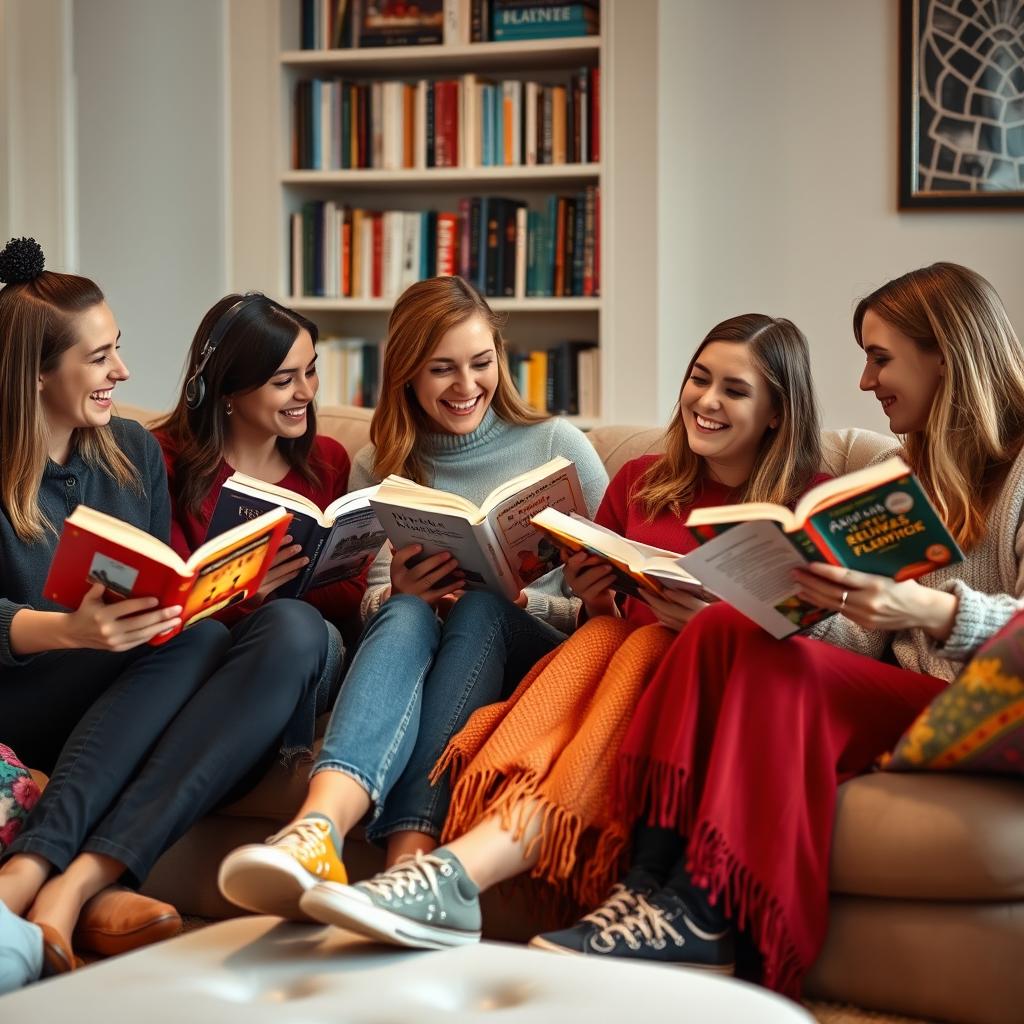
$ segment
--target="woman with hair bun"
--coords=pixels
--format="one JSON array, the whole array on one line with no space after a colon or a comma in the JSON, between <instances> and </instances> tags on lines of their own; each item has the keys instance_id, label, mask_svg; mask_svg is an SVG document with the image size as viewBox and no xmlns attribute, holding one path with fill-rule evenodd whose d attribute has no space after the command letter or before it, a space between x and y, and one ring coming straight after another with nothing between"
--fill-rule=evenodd
<instances>
[{"instance_id":1,"label":"woman with hair bun","mask_svg":"<svg viewBox=\"0 0 1024 1024\"><path fill-rule=\"evenodd\" d=\"M275 750L286 726L327 666L328 640L320 614L302 601L273 601L229 631L223 623L205 619L156 648L146 642L177 624L181 608L155 608L155 599L139 598L107 604L98 583L72 612L51 604L41 593L65 518L81 502L169 541L170 506L160 446L138 423L113 416L113 392L127 377L116 319L98 286L86 277L45 271L42 250L32 239L14 239L0 255L0 451L0 664L3 670L4 738L26 763L51 775L23 830L4 852L0 869L0 900L6 925L16 916L38 927L12 929L30 943L40 939L48 970L61 972L76 966L71 941L101 953L119 952L173 934L181 925L175 908L110 888L120 880L138 886L159 856L201 816L235 792ZM0 967L22 963L28 977L33 957L0 948Z\"/></svg>"}]
</instances>

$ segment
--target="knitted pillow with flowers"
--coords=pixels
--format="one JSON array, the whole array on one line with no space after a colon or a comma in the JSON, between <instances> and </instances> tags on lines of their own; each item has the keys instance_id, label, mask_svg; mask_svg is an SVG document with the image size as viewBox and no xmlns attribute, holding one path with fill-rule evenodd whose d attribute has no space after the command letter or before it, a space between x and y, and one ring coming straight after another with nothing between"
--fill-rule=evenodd
<instances>
[{"instance_id":1,"label":"knitted pillow with flowers","mask_svg":"<svg viewBox=\"0 0 1024 1024\"><path fill-rule=\"evenodd\" d=\"M18 759L10 748L0 742L0 854L10 845L20 830L28 814L39 798L40 792L39 788L29 771Z\"/></svg>"},{"instance_id":2,"label":"knitted pillow with flowers","mask_svg":"<svg viewBox=\"0 0 1024 1024\"><path fill-rule=\"evenodd\" d=\"M889 770L946 770L970 773L1024 775L1024 613L1019 613L998 633L982 646L953 682L924 709L900 740L885 767Z\"/></svg>"}]
</instances>

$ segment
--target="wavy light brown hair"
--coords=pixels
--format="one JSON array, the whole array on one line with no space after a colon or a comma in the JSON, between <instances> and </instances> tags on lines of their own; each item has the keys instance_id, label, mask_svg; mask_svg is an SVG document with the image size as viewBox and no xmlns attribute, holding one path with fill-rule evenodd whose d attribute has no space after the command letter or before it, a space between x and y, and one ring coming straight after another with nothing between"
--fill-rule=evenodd
<instances>
[{"instance_id":1,"label":"wavy light brown hair","mask_svg":"<svg viewBox=\"0 0 1024 1024\"><path fill-rule=\"evenodd\" d=\"M27 544L41 539L46 531L55 529L38 507L38 492L48 458L48 427L38 389L39 376L57 368L64 353L78 341L76 325L79 315L104 301L104 294L92 280L76 275L45 271L28 281L8 284L0 290L0 426L0 497L18 537ZM72 447L88 464L106 471L122 486L131 487L141 493L142 486L137 472L118 445L109 426L76 429L72 436Z\"/></svg>"},{"instance_id":2,"label":"wavy light brown hair","mask_svg":"<svg viewBox=\"0 0 1024 1024\"><path fill-rule=\"evenodd\" d=\"M475 315L480 317L489 325L496 352L498 383L490 404L499 418L511 424L524 425L542 422L550 417L531 409L519 396L509 373L500 320L477 290L459 276L441 276L414 283L399 297L390 316L382 369L379 401L371 421L370 436L375 447L374 471L381 479L391 474L401 475L419 483L429 483L422 448L422 438L437 428L420 406L409 384L426 364L446 333Z\"/></svg>"},{"instance_id":3,"label":"wavy light brown hair","mask_svg":"<svg viewBox=\"0 0 1024 1024\"><path fill-rule=\"evenodd\" d=\"M713 327L699 345L687 367L680 390L680 397L667 431L665 451L636 484L629 500L639 501L650 520L667 508L677 514L692 501L703 470L703 460L691 450L681 407L682 390L705 346L720 341L747 345L754 365L770 390L772 407L780 420L776 429L766 430L751 474L737 500L771 502L791 506L810 484L821 463L820 418L813 388L808 344L803 334L790 320L752 313L729 318Z\"/></svg>"},{"instance_id":4,"label":"wavy light brown hair","mask_svg":"<svg viewBox=\"0 0 1024 1024\"><path fill-rule=\"evenodd\" d=\"M257 292L245 294L230 294L219 300L204 314L189 349L183 385L174 409L152 429L168 438L174 451L173 498L188 514L197 515L219 470L227 438L226 399L261 388L275 375L303 328L309 333L315 347L319 330L311 320ZM317 430L314 404L307 407L307 427L301 438L277 438L276 446L290 467L315 486L321 477L311 455ZM232 316L202 371L205 394L197 408L190 408L185 397L188 381L200 364L204 347L217 327L219 321L237 302L245 302Z\"/></svg>"},{"instance_id":5,"label":"wavy light brown hair","mask_svg":"<svg viewBox=\"0 0 1024 1024\"><path fill-rule=\"evenodd\" d=\"M1013 461L1024 443L1024 351L995 288L983 277L966 267L941 261L888 282L858 302L853 319L854 335L863 348L863 317L869 309L925 351L941 353L946 367L923 429L902 437L907 459L959 545L969 551L986 535L988 511Z\"/></svg>"}]
</instances>

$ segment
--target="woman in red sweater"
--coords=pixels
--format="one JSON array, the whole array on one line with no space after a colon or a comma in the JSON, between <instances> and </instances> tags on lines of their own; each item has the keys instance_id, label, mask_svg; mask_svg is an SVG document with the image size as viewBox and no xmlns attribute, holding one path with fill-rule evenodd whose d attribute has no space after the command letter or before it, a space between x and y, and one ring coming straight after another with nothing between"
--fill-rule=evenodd
<instances>
[{"instance_id":1,"label":"woman in red sweater","mask_svg":"<svg viewBox=\"0 0 1024 1024\"><path fill-rule=\"evenodd\" d=\"M316 367L317 325L259 293L227 295L204 315L190 348L185 382L174 410L153 429L164 453L172 505L171 544L183 558L203 543L223 482L236 471L296 492L323 508L347 490L350 461L345 449L334 439L317 434L314 400L319 384ZM357 619L365 584L365 573L308 591L303 599L318 609L326 620L331 652L314 704L302 710L284 738L285 754L309 750L314 715L326 709L340 673L343 645L339 631L349 619ZM230 626L254 611L277 589L295 579L309 561L287 536L256 597L217 615Z\"/></svg>"},{"instance_id":2,"label":"woman in red sweater","mask_svg":"<svg viewBox=\"0 0 1024 1024\"><path fill-rule=\"evenodd\" d=\"M680 630L705 604L681 590L617 603L608 566L581 552L566 560L565 579L583 601L588 620L571 638L536 665L508 701L477 710L435 767L435 777L451 769L456 780L441 849L405 860L366 883L350 886L321 881L303 896L300 907L312 917L394 943L432 948L476 940L480 934L479 891L526 871L566 908L594 905L609 889L629 843L628 826L612 809L614 756L641 692ZM696 545L682 524L691 508L750 499L790 504L819 478L820 438L806 339L791 322L751 313L717 324L702 342L687 369L664 453L628 462L613 479L598 512L597 522L636 541L684 553Z\"/></svg>"}]
</instances>

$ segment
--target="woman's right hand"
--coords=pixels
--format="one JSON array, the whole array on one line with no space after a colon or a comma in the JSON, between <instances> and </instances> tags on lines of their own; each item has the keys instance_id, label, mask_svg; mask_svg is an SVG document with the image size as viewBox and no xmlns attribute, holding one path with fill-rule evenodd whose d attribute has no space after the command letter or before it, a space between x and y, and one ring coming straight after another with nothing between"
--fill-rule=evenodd
<instances>
[{"instance_id":1,"label":"woman's right hand","mask_svg":"<svg viewBox=\"0 0 1024 1024\"><path fill-rule=\"evenodd\" d=\"M261 604L273 591L296 578L309 561L308 557L295 557L303 550L300 544L290 545L291 536L285 536L260 586L250 600L255 605Z\"/></svg>"},{"instance_id":2,"label":"woman's right hand","mask_svg":"<svg viewBox=\"0 0 1024 1024\"><path fill-rule=\"evenodd\" d=\"M463 585L463 576L458 570L458 563L450 553L441 552L410 564L422 551L422 545L413 544L393 551L390 569L392 594L400 593L418 597L433 606L440 598L460 590Z\"/></svg>"},{"instance_id":3,"label":"woman's right hand","mask_svg":"<svg viewBox=\"0 0 1024 1024\"><path fill-rule=\"evenodd\" d=\"M182 606L156 608L157 598L134 598L108 604L103 601L104 585L96 582L88 591L77 609L66 617L65 643L61 646L119 652L130 650L179 625Z\"/></svg>"},{"instance_id":4,"label":"woman's right hand","mask_svg":"<svg viewBox=\"0 0 1024 1024\"><path fill-rule=\"evenodd\" d=\"M618 616L619 612L614 593L609 587L615 576L613 571L605 561L585 551L579 551L564 557L563 568L565 581L574 594L582 600L588 616L592 618L601 615Z\"/></svg>"}]
</instances>

